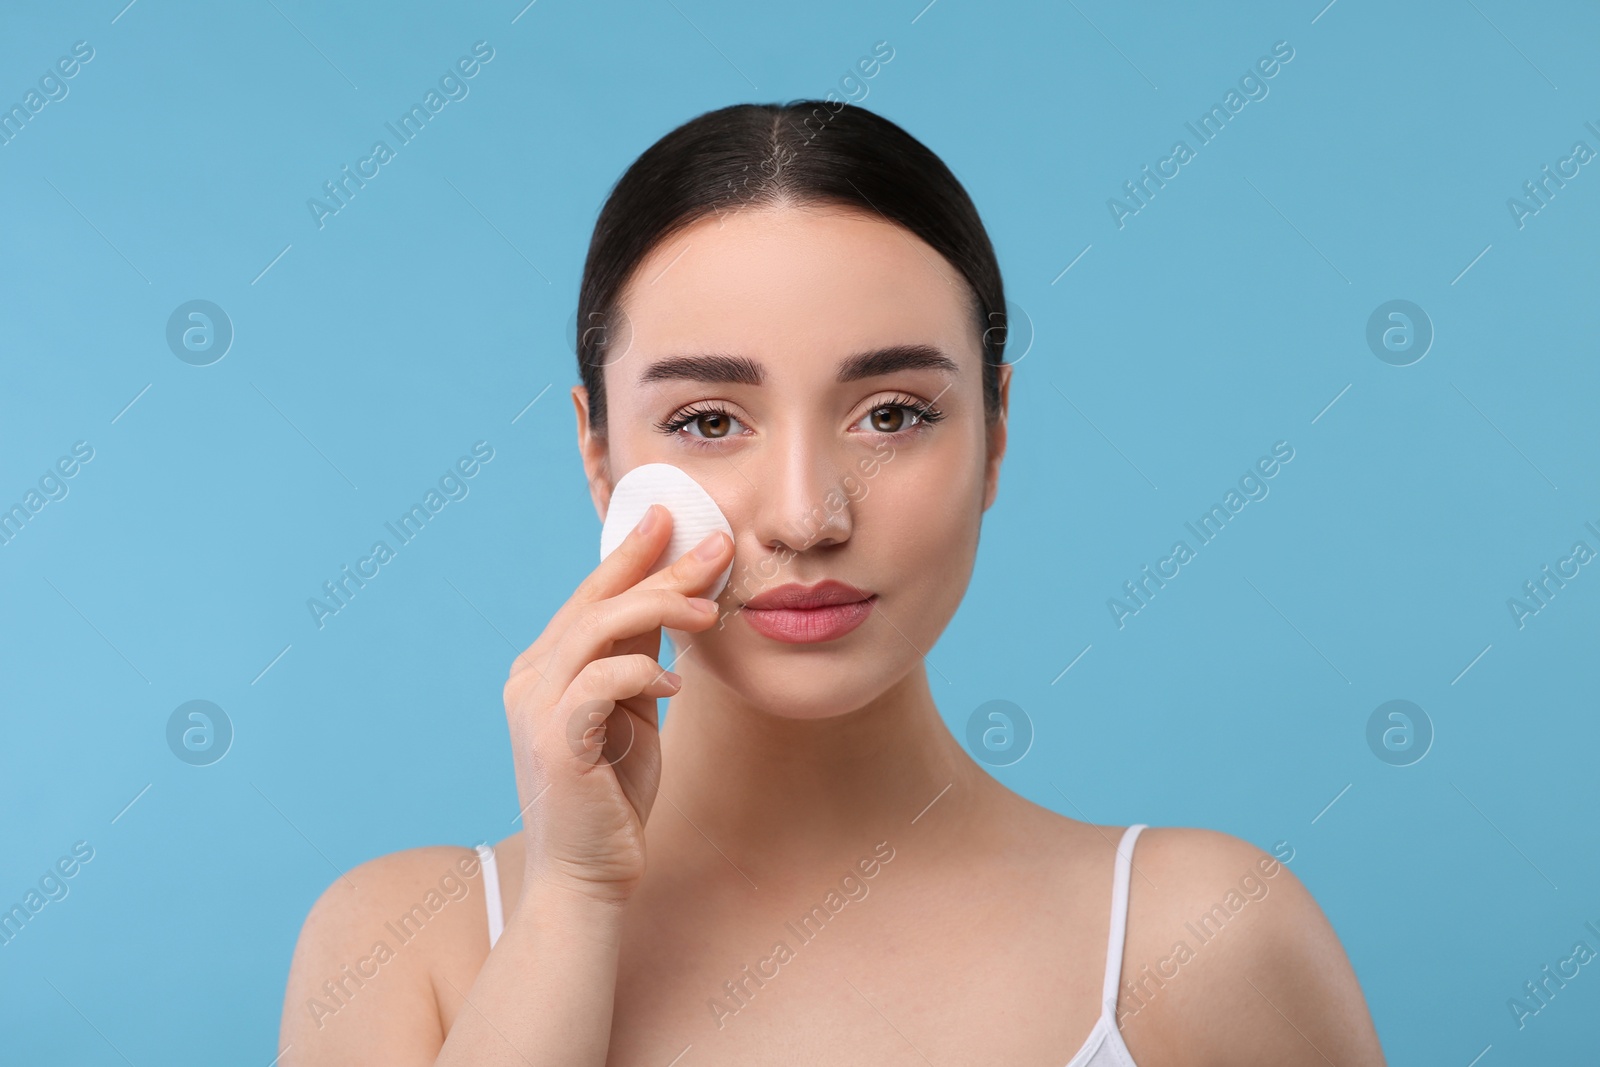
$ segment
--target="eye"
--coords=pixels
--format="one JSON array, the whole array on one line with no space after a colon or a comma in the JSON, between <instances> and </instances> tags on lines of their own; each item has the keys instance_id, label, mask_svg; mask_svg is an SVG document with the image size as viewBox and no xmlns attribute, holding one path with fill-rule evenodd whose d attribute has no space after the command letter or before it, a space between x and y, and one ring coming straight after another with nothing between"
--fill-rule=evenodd
<instances>
[{"instance_id":1,"label":"eye","mask_svg":"<svg viewBox=\"0 0 1600 1067\"><path fill-rule=\"evenodd\" d=\"M737 436L745 430L742 424L727 410L712 403L690 405L655 425L656 429L663 434L688 438L697 446ZM920 432L946 415L932 404L906 394L902 394L872 408L857 425L868 423L868 432L889 436Z\"/></svg>"},{"instance_id":2,"label":"eye","mask_svg":"<svg viewBox=\"0 0 1600 1067\"><path fill-rule=\"evenodd\" d=\"M684 410L658 424L658 429L668 435L676 435L681 430L691 427L698 429L700 433L691 433L686 436L704 440L719 440L732 435L736 431L732 428L741 424L726 410L712 406L695 406Z\"/></svg>"},{"instance_id":3,"label":"eye","mask_svg":"<svg viewBox=\"0 0 1600 1067\"><path fill-rule=\"evenodd\" d=\"M917 414L909 407L902 405L886 405L873 410L865 418L875 430L885 433L898 433L914 423L910 422Z\"/></svg>"},{"instance_id":4,"label":"eye","mask_svg":"<svg viewBox=\"0 0 1600 1067\"><path fill-rule=\"evenodd\" d=\"M908 432L920 426L930 425L944 417L944 413L930 404L912 397L902 395L872 409L862 420L870 425L873 430L883 434L895 434Z\"/></svg>"}]
</instances>

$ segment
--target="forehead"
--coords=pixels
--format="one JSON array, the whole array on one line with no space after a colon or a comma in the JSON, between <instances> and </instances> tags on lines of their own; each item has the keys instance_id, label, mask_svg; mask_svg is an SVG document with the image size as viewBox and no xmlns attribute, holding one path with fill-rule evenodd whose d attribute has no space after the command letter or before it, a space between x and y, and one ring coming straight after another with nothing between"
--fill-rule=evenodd
<instances>
[{"instance_id":1,"label":"forehead","mask_svg":"<svg viewBox=\"0 0 1600 1067\"><path fill-rule=\"evenodd\" d=\"M801 370L830 374L839 359L850 352L905 343L930 343L976 369L980 359L970 292L963 277L939 253L909 231L874 214L832 205L748 209L702 220L658 245L636 268L621 298L632 328L631 350L644 358L686 351L715 351L748 356L766 363L776 376ZM645 363L629 359L615 366L631 382Z\"/></svg>"}]
</instances>

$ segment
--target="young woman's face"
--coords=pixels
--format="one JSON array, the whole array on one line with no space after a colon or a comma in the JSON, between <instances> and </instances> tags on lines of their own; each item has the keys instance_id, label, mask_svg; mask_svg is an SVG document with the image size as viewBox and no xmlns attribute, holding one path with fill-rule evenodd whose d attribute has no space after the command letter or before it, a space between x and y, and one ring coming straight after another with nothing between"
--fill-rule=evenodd
<instances>
[{"instance_id":1,"label":"young woman's face","mask_svg":"<svg viewBox=\"0 0 1600 1067\"><path fill-rule=\"evenodd\" d=\"M918 667L953 615L970 579L983 511L993 502L1005 439L1004 420L985 428L980 339L965 281L931 246L883 218L842 207L751 208L702 221L658 246L633 273L621 301L627 317L607 357L607 439L589 436L584 389L577 387L580 441L598 509L603 517L614 481L640 464L663 462L679 466L710 492L735 531L735 554L718 627L699 633L668 631L678 649L694 649L674 669L713 680L769 714L816 719L860 708ZM760 612L745 603L788 585L811 587L827 580L846 584L868 603L818 613ZM1001 366L1003 402L1011 368Z\"/></svg>"}]
</instances>

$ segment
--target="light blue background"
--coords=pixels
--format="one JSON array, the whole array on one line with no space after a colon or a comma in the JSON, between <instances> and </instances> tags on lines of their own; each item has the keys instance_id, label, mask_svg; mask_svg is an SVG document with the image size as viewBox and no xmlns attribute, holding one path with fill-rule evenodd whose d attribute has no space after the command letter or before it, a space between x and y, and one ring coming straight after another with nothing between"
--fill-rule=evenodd
<instances>
[{"instance_id":1,"label":"light blue background","mask_svg":"<svg viewBox=\"0 0 1600 1067\"><path fill-rule=\"evenodd\" d=\"M727 103L825 95L881 39L895 50L863 99L945 158L979 205L1000 257L1009 296L1037 330L1012 389L1011 448L967 600L928 661L939 703L957 737L983 701L1014 700L1034 722L1033 750L996 776L1040 804L1100 823L1211 826L1267 847L1284 840L1353 959L1391 1062L1484 1065L1592 1060L1600 1033L1600 964L1590 965L1519 1032L1505 1003L1600 921L1596 698L1600 565L1589 565L1520 630L1505 603L1580 538L1600 550L1596 427L1600 163L1589 164L1519 230L1505 202L1581 139L1600 151L1600 13L1584 3L1236 4L1200 12L1106 2L751 5L719 2L416 4L362 10L290 0L225 5L112 0L0 14L0 104L15 102L79 39L95 56L0 153L0 505L11 506L79 439L96 455L0 554L4 726L0 903L9 907L78 839L95 857L0 955L7 1063L267 1063L274 1058L285 975L301 919L337 871L396 848L501 837L517 808L500 693L508 665L595 562L598 526L575 452L567 327L595 212L628 162L677 123ZM469 87L320 231L305 205L479 39L496 50ZM321 631L304 604L480 439L495 459ZM1105 605L1280 439L1295 459L1122 630ZM1216 139L1120 230L1107 204L1281 40L1296 54ZM237 730L227 757L200 769L174 759L163 734L173 708L197 697L221 704ZM197 297L222 305L237 331L227 357L203 368L175 359L163 336L172 310ZM1388 366L1364 342L1368 314L1397 297L1423 306L1437 334L1420 363ZM1387 766L1366 745L1368 714L1397 697L1424 707L1437 738L1418 764Z\"/></svg>"}]
</instances>

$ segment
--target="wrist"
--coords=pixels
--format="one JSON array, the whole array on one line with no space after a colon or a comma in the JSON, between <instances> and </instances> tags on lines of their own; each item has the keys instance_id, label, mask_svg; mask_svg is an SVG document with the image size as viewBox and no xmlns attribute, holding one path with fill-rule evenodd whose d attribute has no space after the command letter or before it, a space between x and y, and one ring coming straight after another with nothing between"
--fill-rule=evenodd
<instances>
[{"instance_id":1,"label":"wrist","mask_svg":"<svg viewBox=\"0 0 1600 1067\"><path fill-rule=\"evenodd\" d=\"M518 938L531 937L539 944L563 943L589 946L589 950L612 956L620 951L625 900L595 894L585 887L530 873L525 877L516 909L507 920L507 927L519 927Z\"/></svg>"},{"instance_id":2,"label":"wrist","mask_svg":"<svg viewBox=\"0 0 1600 1067\"><path fill-rule=\"evenodd\" d=\"M620 915L631 896L631 887L559 875L544 869L530 869L525 871L520 896L522 900L538 902L533 906L549 912L591 915L601 919Z\"/></svg>"}]
</instances>

